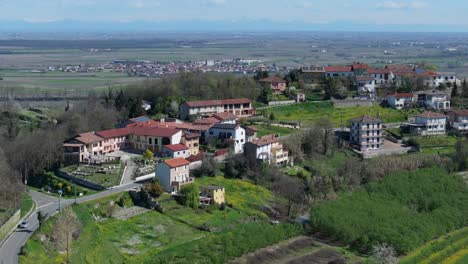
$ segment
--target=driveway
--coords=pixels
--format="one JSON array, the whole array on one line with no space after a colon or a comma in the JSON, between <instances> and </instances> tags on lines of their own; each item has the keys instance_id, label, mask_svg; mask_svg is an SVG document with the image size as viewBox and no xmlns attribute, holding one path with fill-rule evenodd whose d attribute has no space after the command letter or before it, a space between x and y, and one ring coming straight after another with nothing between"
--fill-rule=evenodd
<instances>
[{"instance_id":1,"label":"driveway","mask_svg":"<svg viewBox=\"0 0 468 264\"><path fill-rule=\"evenodd\" d=\"M26 219L30 222L28 228L24 230L16 230L5 242L0 248L0 264L11 264L18 263L18 255L22 247L38 227L39 225L37 218L37 212L39 211L48 217L52 216L58 212L59 198L51 196L31 190L30 191L31 197L36 203L36 208L32 214ZM77 198L77 203L83 203L108 196L140 186L140 184L130 183L130 184L119 186L93 195ZM64 206L68 206L74 203L74 199L60 199L60 206L63 210Z\"/></svg>"}]
</instances>

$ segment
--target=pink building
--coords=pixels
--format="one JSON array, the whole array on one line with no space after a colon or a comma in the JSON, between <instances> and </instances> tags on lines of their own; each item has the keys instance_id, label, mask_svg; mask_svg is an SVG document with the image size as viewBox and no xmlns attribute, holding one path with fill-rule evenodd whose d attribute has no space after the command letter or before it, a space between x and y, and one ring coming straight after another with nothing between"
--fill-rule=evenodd
<instances>
[{"instance_id":1,"label":"pink building","mask_svg":"<svg viewBox=\"0 0 468 264\"><path fill-rule=\"evenodd\" d=\"M273 93L278 94L283 94L287 87L287 81L277 76L273 76L266 78L259 80L259 81L261 84L270 85L271 89L272 89Z\"/></svg>"},{"instance_id":2,"label":"pink building","mask_svg":"<svg viewBox=\"0 0 468 264\"><path fill-rule=\"evenodd\" d=\"M194 178L190 176L190 169L189 167L190 161L183 158L176 158L172 159L166 160L160 163L156 167L156 176L159 180L161 184L167 192L177 192L185 185L190 184L194 182Z\"/></svg>"}]
</instances>

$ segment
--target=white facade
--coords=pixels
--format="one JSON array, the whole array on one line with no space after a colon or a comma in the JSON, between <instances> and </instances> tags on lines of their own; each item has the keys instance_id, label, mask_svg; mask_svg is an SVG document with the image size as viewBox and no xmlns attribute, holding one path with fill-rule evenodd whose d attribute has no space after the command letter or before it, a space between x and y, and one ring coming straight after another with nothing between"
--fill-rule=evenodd
<instances>
[{"instance_id":1,"label":"white facade","mask_svg":"<svg viewBox=\"0 0 468 264\"><path fill-rule=\"evenodd\" d=\"M374 93L375 91L376 85L376 81L374 80L364 80L366 81L360 80L362 81L357 81L358 91L359 92Z\"/></svg>"},{"instance_id":2,"label":"white facade","mask_svg":"<svg viewBox=\"0 0 468 264\"><path fill-rule=\"evenodd\" d=\"M232 124L219 124L221 125L216 125L209 129L206 137L208 138L212 137L213 138L217 138L225 140L228 139L233 140L234 146L234 154L242 153L244 149L245 141L246 143L245 137L246 137L245 133L245 129L238 125Z\"/></svg>"},{"instance_id":3,"label":"white facade","mask_svg":"<svg viewBox=\"0 0 468 264\"><path fill-rule=\"evenodd\" d=\"M387 101L389 105L393 108L400 110L404 108L406 106L414 102L414 97L401 97L393 95L389 95L387 98Z\"/></svg>"},{"instance_id":4,"label":"white facade","mask_svg":"<svg viewBox=\"0 0 468 264\"><path fill-rule=\"evenodd\" d=\"M369 76L373 77L375 80L376 85L391 83L395 77L392 72L387 72L389 73L380 72L382 73L369 73Z\"/></svg>"},{"instance_id":5,"label":"white facade","mask_svg":"<svg viewBox=\"0 0 468 264\"><path fill-rule=\"evenodd\" d=\"M448 72L444 73L440 72L442 73L438 73L438 75L433 77L432 84L432 86L437 87L441 84L445 84L449 83L453 85L454 84L460 85L461 83L461 81L457 78L455 73L452 73Z\"/></svg>"},{"instance_id":6,"label":"white facade","mask_svg":"<svg viewBox=\"0 0 468 264\"><path fill-rule=\"evenodd\" d=\"M381 121L377 119L370 117L362 117L364 118L351 120L350 137L350 144L356 147L358 150L363 151L378 150L383 147L384 143L382 136L383 126Z\"/></svg>"},{"instance_id":7,"label":"white facade","mask_svg":"<svg viewBox=\"0 0 468 264\"><path fill-rule=\"evenodd\" d=\"M446 110L450 109L450 100L449 100L447 95L443 94L429 94L431 95L426 95L425 104L428 108L429 107L433 109L437 109Z\"/></svg>"},{"instance_id":8,"label":"white facade","mask_svg":"<svg viewBox=\"0 0 468 264\"><path fill-rule=\"evenodd\" d=\"M445 134L446 132L446 126L447 118L445 117L428 117L416 116L415 120L415 124L420 125L422 126L418 128L418 133L422 135L438 135Z\"/></svg>"}]
</instances>

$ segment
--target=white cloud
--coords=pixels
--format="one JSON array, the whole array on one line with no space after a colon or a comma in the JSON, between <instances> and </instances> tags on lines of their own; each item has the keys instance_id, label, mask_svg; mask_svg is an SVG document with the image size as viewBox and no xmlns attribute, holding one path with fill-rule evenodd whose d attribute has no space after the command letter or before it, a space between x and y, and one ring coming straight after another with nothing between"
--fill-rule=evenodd
<instances>
[{"instance_id":1,"label":"white cloud","mask_svg":"<svg viewBox=\"0 0 468 264\"><path fill-rule=\"evenodd\" d=\"M419 9L428 7L428 4L425 2L421 1L405 2L389 1L385 1L378 4L377 3L377 8L390 9L401 9L406 8Z\"/></svg>"}]
</instances>

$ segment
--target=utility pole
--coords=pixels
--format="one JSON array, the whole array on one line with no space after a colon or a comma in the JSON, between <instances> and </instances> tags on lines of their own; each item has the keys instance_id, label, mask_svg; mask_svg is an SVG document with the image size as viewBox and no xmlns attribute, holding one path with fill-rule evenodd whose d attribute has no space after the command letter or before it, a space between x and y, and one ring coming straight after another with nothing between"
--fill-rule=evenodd
<instances>
[{"instance_id":1,"label":"utility pole","mask_svg":"<svg viewBox=\"0 0 468 264\"><path fill-rule=\"evenodd\" d=\"M75 199L74 203L76 204L77 202L77 195L76 184L76 180L73 180L74 186L74 193Z\"/></svg>"}]
</instances>

